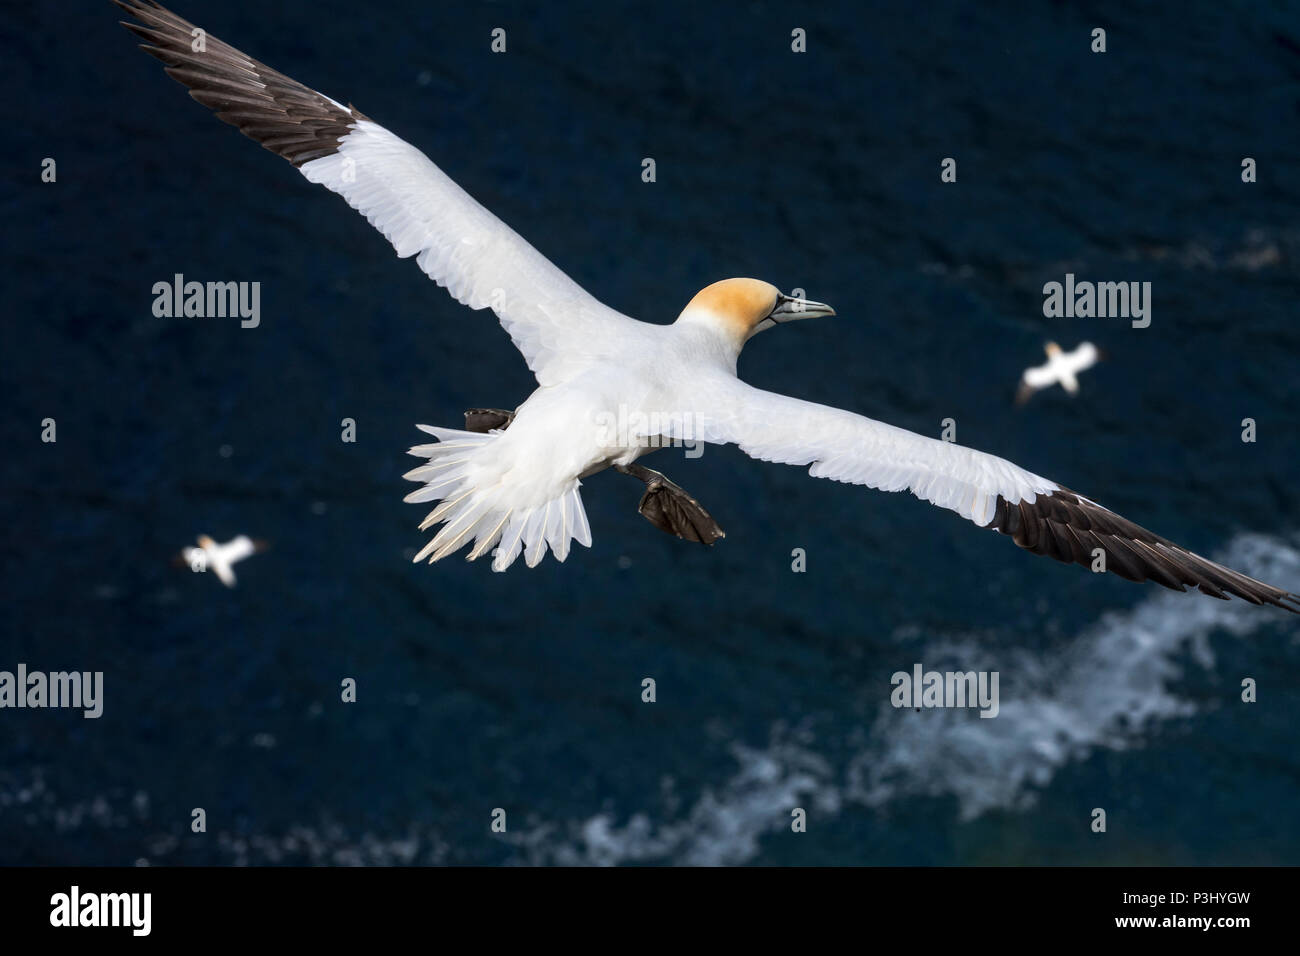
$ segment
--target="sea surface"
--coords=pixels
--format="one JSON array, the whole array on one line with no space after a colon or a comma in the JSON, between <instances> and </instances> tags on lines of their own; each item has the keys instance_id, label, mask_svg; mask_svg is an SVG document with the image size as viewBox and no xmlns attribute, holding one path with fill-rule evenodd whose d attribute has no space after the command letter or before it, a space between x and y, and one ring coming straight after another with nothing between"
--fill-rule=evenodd
<instances>
[{"instance_id":1,"label":"sea surface","mask_svg":"<svg viewBox=\"0 0 1300 956\"><path fill-rule=\"evenodd\" d=\"M104 713L0 709L0 864L1297 864L1300 853L1300 617L1061 566L912 498L836 484L713 446L696 460L665 450L646 460L701 499L728 533L712 550L670 539L637 515L638 484L611 472L583 483L593 547L497 575L483 561L412 565L425 509L402 503L417 423L457 426L466 407L516 407L535 383L493 316L462 309L343 203L213 118L136 48L109 2L8 4L0 22L0 77L6 96L0 438L0 669L103 671ZM782 327L752 340L739 365L746 381L936 436L951 417L958 441L1015 460L1206 556L1300 593L1300 8L1288 3L833 3L481 3L172 0L177 11L273 67L359 109L405 138L606 304L652 322L670 322L697 289L723 276L754 275L836 306L839 316ZM998 671L1001 712L891 707L891 674L913 668ZM1042 287L1065 278L1152 283L1151 326L1116 318L1045 318ZM186 279L261 282L261 321L154 317L154 283ZM1015 382L1048 342L1093 341L1108 353L1073 400L1056 389L1015 407ZM198 533L268 539L272 549L236 566L237 589L168 563ZM940 182L942 159L956 159L957 182Z\"/></svg>"}]
</instances>

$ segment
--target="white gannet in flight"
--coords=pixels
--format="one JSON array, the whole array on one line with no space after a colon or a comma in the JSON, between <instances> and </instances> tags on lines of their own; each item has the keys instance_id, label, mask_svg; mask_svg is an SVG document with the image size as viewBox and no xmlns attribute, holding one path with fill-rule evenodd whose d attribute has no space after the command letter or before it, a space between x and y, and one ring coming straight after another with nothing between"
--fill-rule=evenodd
<instances>
[{"instance_id":1,"label":"white gannet in flight","mask_svg":"<svg viewBox=\"0 0 1300 956\"><path fill-rule=\"evenodd\" d=\"M534 567L548 549L563 562L573 539L588 547L591 535L579 493L580 479L611 466L647 482L640 510L657 526L691 540L712 543L722 532L700 504L662 476L634 462L665 438L735 444L755 459L810 466L810 475L892 491L904 490L1006 536L1035 553L1090 566L1103 554L1106 569L1131 580L1151 580L1180 591L1190 585L1221 599L1231 595L1300 612L1300 598L1202 558L1055 483L997 457L919 435L845 411L753 388L736 378L737 358L750 336L784 322L835 313L826 305L785 296L773 285L753 279L725 279L698 292L671 326L641 322L603 305L455 184L424 154L355 109L309 89L207 34L200 50L194 25L150 0L114 0L141 22L125 24L198 102L344 199L460 303L494 310L540 385L514 412L474 409L466 413L466 430L418 426L439 440L410 449L426 462L405 476L423 484L406 501L439 503L420 526L444 525L415 558L437 560L468 546L470 560L492 551L492 568L501 572L521 556Z\"/></svg>"},{"instance_id":2,"label":"white gannet in flight","mask_svg":"<svg viewBox=\"0 0 1300 956\"><path fill-rule=\"evenodd\" d=\"M1016 398L1016 405L1024 404L1037 391L1058 384L1070 395L1078 394L1079 387L1077 375L1095 365L1102 357L1100 350L1090 342L1083 342L1070 352L1064 352L1056 342L1049 342L1043 347L1049 360L1044 365L1024 369Z\"/></svg>"},{"instance_id":3,"label":"white gannet in flight","mask_svg":"<svg viewBox=\"0 0 1300 956\"><path fill-rule=\"evenodd\" d=\"M196 547L183 548L177 561L195 571L212 571L227 588L233 588L237 583L232 569L233 565L266 548L265 543L254 540L245 535L239 535L222 545L206 535L198 535Z\"/></svg>"}]
</instances>

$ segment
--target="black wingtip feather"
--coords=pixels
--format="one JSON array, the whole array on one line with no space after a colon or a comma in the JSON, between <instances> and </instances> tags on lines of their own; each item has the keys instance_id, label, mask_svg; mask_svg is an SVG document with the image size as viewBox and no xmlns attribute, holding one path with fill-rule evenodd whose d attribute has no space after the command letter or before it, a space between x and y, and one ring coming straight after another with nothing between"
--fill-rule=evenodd
<instances>
[{"instance_id":1,"label":"black wingtip feather","mask_svg":"<svg viewBox=\"0 0 1300 956\"><path fill-rule=\"evenodd\" d=\"M1091 567L1095 548L1104 551L1107 570L1131 581L1151 581L1184 593L1190 586L1211 597L1226 600L1232 596L1256 605L1266 604L1300 615L1300 596L1264 583L1192 553L1063 487L1053 492L1038 495L1032 504L1023 500L1014 504L998 497L990 527L1011 537L1021 548L1065 562Z\"/></svg>"},{"instance_id":2,"label":"black wingtip feather","mask_svg":"<svg viewBox=\"0 0 1300 956\"><path fill-rule=\"evenodd\" d=\"M189 89L191 97L249 136L296 166L336 153L339 144L365 116L350 105L346 110L320 94L236 50L210 34L205 34L205 51L196 53L192 47L194 25L152 0L112 0L139 21L121 23L141 41L140 48L164 64L169 75Z\"/></svg>"}]
</instances>

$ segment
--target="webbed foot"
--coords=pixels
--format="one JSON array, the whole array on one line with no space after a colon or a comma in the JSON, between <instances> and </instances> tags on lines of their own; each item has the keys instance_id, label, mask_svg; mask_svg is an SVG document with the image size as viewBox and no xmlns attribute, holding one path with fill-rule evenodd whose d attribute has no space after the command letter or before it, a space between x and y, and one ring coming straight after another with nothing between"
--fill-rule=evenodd
<instances>
[{"instance_id":1,"label":"webbed foot","mask_svg":"<svg viewBox=\"0 0 1300 956\"><path fill-rule=\"evenodd\" d=\"M634 476L646 483L646 488L637 510L658 529L682 539L710 545L725 536L725 532L696 499L660 473L636 464L614 467L621 472Z\"/></svg>"},{"instance_id":2,"label":"webbed foot","mask_svg":"<svg viewBox=\"0 0 1300 956\"><path fill-rule=\"evenodd\" d=\"M486 433L492 430L505 430L515 417L515 412L498 409L482 408L473 408L465 411L465 430L477 433Z\"/></svg>"}]
</instances>

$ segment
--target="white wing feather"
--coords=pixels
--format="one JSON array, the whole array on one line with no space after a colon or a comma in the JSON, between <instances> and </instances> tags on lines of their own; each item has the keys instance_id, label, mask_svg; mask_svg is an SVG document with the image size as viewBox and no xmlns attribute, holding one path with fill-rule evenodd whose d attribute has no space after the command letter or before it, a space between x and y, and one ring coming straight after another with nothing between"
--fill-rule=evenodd
<instances>
[{"instance_id":1,"label":"white wing feather","mask_svg":"<svg viewBox=\"0 0 1300 956\"><path fill-rule=\"evenodd\" d=\"M493 308L543 387L562 383L646 332L646 325L604 306L460 188L420 151L348 106L307 87L207 34L203 51L194 50L191 37L199 32L190 22L150 0L114 0L138 21L123 24L143 40L142 49L164 62L173 78L189 87L194 98L247 135L297 166L307 179L340 194L390 241L400 257L417 256L420 268L460 302L474 309Z\"/></svg>"},{"instance_id":2,"label":"white wing feather","mask_svg":"<svg viewBox=\"0 0 1300 956\"><path fill-rule=\"evenodd\" d=\"M420 268L461 303L474 309L493 308L542 386L562 383L619 349L644 331L644 324L602 304L463 190L420 151L375 122L363 119L340 141L337 153L307 162L299 168L306 178L341 195L390 241L400 257L416 256Z\"/></svg>"},{"instance_id":3,"label":"white wing feather","mask_svg":"<svg viewBox=\"0 0 1300 956\"><path fill-rule=\"evenodd\" d=\"M713 381L706 388L696 438L716 443L733 443L752 458L794 465L811 465L810 475L887 491L909 490L919 498L957 513L983 527L993 520L999 495L1011 503L1035 500L1038 494L1054 492L1058 485L993 455L924 436L846 411L757 389L734 379Z\"/></svg>"},{"instance_id":4,"label":"white wing feather","mask_svg":"<svg viewBox=\"0 0 1300 956\"><path fill-rule=\"evenodd\" d=\"M1022 376L1022 380L1025 385L1035 389L1040 389L1057 383L1059 379L1055 367L1051 363L1026 369Z\"/></svg>"},{"instance_id":5,"label":"white wing feather","mask_svg":"<svg viewBox=\"0 0 1300 956\"><path fill-rule=\"evenodd\" d=\"M219 548L222 558L231 564L241 561L255 553L256 547L252 539L245 535L239 535Z\"/></svg>"},{"instance_id":6,"label":"white wing feather","mask_svg":"<svg viewBox=\"0 0 1300 956\"><path fill-rule=\"evenodd\" d=\"M1098 360L1099 355L1096 347L1091 342L1083 342L1071 352L1062 355L1061 360L1068 372L1077 373L1092 367Z\"/></svg>"}]
</instances>

